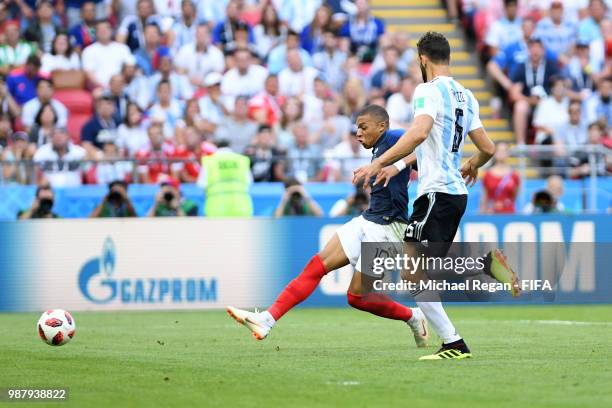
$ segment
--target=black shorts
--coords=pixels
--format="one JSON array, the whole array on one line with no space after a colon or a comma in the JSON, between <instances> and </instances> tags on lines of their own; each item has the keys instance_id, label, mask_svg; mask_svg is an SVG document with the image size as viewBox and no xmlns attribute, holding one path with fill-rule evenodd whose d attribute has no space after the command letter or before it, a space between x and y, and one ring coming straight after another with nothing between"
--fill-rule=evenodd
<instances>
[{"instance_id":1,"label":"black shorts","mask_svg":"<svg viewBox=\"0 0 612 408\"><path fill-rule=\"evenodd\" d=\"M466 208L467 204L467 195L454 195L437 192L424 194L415 201L413 208L413 212L409 219L404 239L407 242L424 242L447 243L442 251L438 256L445 256L453 241Z\"/></svg>"}]
</instances>

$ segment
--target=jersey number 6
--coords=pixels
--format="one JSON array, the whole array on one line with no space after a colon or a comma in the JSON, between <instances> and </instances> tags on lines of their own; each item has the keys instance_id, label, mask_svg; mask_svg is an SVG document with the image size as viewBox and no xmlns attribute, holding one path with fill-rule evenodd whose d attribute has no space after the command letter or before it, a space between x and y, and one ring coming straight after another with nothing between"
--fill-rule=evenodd
<instances>
[{"instance_id":1,"label":"jersey number 6","mask_svg":"<svg viewBox=\"0 0 612 408\"><path fill-rule=\"evenodd\" d=\"M462 109L458 108L455 111L455 130L452 147L451 152L455 153L458 152L462 141L463 133L464 128L461 125L464 114Z\"/></svg>"}]
</instances>

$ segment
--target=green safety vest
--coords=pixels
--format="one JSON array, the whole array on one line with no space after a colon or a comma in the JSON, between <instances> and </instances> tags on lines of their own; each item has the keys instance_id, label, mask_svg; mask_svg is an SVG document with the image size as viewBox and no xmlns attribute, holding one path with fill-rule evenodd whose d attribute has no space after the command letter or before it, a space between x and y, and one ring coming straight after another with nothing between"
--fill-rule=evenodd
<instances>
[{"instance_id":1,"label":"green safety vest","mask_svg":"<svg viewBox=\"0 0 612 408\"><path fill-rule=\"evenodd\" d=\"M245 156L231 152L220 152L202 158L202 166L206 173L207 182L206 187L205 215L213 217L252 216L253 212L252 198L249 194L250 174L250 159Z\"/></svg>"}]
</instances>

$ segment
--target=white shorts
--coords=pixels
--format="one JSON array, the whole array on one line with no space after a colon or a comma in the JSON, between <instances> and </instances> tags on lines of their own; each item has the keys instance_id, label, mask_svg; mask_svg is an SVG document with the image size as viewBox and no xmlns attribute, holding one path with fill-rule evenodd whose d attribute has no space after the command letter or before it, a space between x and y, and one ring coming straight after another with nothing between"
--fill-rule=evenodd
<instances>
[{"instance_id":1,"label":"white shorts","mask_svg":"<svg viewBox=\"0 0 612 408\"><path fill-rule=\"evenodd\" d=\"M405 232L406 228L406 224L397 221L387 225L382 225L366 220L363 216L359 216L338 228L336 231L343 249L351 265L353 265L357 271L362 271L361 266L361 242L395 242L399 243L403 242Z\"/></svg>"}]
</instances>

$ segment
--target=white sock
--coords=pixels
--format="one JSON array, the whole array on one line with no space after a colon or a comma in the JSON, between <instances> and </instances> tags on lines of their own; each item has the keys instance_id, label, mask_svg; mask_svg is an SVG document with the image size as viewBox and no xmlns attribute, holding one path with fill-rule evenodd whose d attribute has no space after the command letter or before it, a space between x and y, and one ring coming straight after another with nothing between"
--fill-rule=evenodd
<instances>
[{"instance_id":1,"label":"white sock","mask_svg":"<svg viewBox=\"0 0 612 408\"><path fill-rule=\"evenodd\" d=\"M416 301L417 305L425 315L432 327L445 344L447 344L461 339L446 313L441 302L422 302Z\"/></svg>"},{"instance_id":2,"label":"white sock","mask_svg":"<svg viewBox=\"0 0 612 408\"><path fill-rule=\"evenodd\" d=\"M258 316L262 322L271 328L275 325L276 322L272 315L271 315L267 310L262 312L258 313Z\"/></svg>"}]
</instances>

